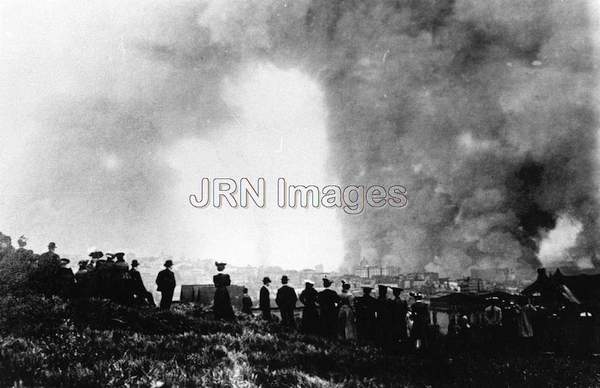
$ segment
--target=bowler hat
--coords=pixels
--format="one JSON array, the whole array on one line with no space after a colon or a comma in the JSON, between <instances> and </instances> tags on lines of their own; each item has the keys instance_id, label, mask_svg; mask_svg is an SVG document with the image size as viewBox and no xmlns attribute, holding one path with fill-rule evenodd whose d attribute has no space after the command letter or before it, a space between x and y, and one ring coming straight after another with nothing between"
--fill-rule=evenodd
<instances>
[{"instance_id":1,"label":"bowler hat","mask_svg":"<svg viewBox=\"0 0 600 388\"><path fill-rule=\"evenodd\" d=\"M123 258L125 254L124 252L118 252L114 254L114 258L115 257L118 259L123 259Z\"/></svg>"},{"instance_id":2,"label":"bowler hat","mask_svg":"<svg viewBox=\"0 0 600 388\"><path fill-rule=\"evenodd\" d=\"M219 262L215 261L215 266L218 267L225 267L226 265L226 263L224 262Z\"/></svg>"},{"instance_id":3,"label":"bowler hat","mask_svg":"<svg viewBox=\"0 0 600 388\"><path fill-rule=\"evenodd\" d=\"M169 268L173 266L173 261L169 259L170 260L166 260L164 264L164 268L165 267Z\"/></svg>"},{"instance_id":4,"label":"bowler hat","mask_svg":"<svg viewBox=\"0 0 600 388\"><path fill-rule=\"evenodd\" d=\"M133 267L135 267L139 266L139 264L138 260L134 259L133 259L131 263L132 268Z\"/></svg>"},{"instance_id":5,"label":"bowler hat","mask_svg":"<svg viewBox=\"0 0 600 388\"><path fill-rule=\"evenodd\" d=\"M54 242L50 242L48 245L48 247L49 249L56 248L56 244Z\"/></svg>"},{"instance_id":6,"label":"bowler hat","mask_svg":"<svg viewBox=\"0 0 600 388\"><path fill-rule=\"evenodd\" d=\"M271 279L268 277L264 277L262 281L263 281L263 284L271 283Z\"/></svg>"},{"instance_id":7,"label":"bowler hat","mask_svg":"<svg viewBox=\"0 0 600 388\"><path fill-rule=\"evenodd\" d=\"M283 283L287 283L289 280L288 276L287 275L283 275L281 279L282 284Z\"/></svg>"}]
</instances>

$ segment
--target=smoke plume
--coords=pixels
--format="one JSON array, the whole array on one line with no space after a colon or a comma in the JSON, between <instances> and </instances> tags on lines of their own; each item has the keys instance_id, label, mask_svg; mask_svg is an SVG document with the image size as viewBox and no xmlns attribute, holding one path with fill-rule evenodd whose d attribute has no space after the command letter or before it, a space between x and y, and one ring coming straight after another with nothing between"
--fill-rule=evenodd
<instances>
[{"instance_id":1,"label":"smoke plume","mask_svg":"<svg viewBox=\"0 0 600 388\"><path fill-rule=\"evenodd\" d=\"M151 62L164 64L164 72L157 87L135 104L134 114L121 112L108 102L81 103L94 120L80 123L76 114L63 118L59 126L71 128L69 137L79 138L81 128L101 127L99 120L109 120L112 127L128 130L129 137L144 139L140 147L151 151L158 139L183 135L153 119L158 109L198 128L229 119L217 92L222 79L247 63L264 60L283 68L296 67L313 76L325 87L331 154L329 168L337 174L341 184L405 185L410 203L405 209L368 209L359 216L343 216L347 253L345 267L357 264L363 257L372 262L403 267L403 271L432 270L451 277L466 274L470 268L510 268L527 273L540 264L538 254L541 241L562 215L582 225L569 256L574 260L587 257L596 263L597 212L595 162L597 125L592 96L595 74L587 6L584 1L534 0L386 0L216 1L186 4L162 18L160 33L137 41L136 46ZM154 163L151 152L131 171L151 184L166 175Z\"/></svg>"}]
</instances>

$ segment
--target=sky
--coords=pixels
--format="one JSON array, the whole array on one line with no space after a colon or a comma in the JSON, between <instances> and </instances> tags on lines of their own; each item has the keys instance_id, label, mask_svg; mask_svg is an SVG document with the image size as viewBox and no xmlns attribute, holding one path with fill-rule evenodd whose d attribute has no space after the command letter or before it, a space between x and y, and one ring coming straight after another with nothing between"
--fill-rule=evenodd
<instances>
[{"instance_id":1,"label":"sky","mask_svg":"<svg viewBox=\"0 0 600 388\"><path fill-rule=\"evenodd\" d=\"M447 276L463 276L473 267L522 267L533 274L534 267L573 257L590 266L597 256L598 200L597 93L593 93L598 59L600 5L595 1L526 0L387 1L358 3L311 0L85 1L4 1L0 3L0 148L0 231L15 238L25 233L36 252L54 240L62 253L85 255L92 247L153 255L225 260L237 265L273 265L300 269L322 263L328 269L346 269L363 259L412 271L428 268ZM350 217L328 209L194 209L188 202L189 194L198 190L202 177L265 178L269 189L280 176L295 184L406 184L410 204L400 212L381 210Z\"/></svg>"},{"instance_id":2,"label":"sky","mask_svg":"<svg viewBox=\"0 0 600 388\"><path fill-rule=\"evenodd\" d=\"M163 43L188 44L168 18L181 19L185 2L168 4L143 1L4 1L0 6L2 38L0 82L0 176L4 182L0 196L0 231L13 237L27 235L31 249L42 252L49 241L56 241L59 253L85 255L92 248L152 255L226 260L235 265L273 265L299 269L323 263L327 269L335 269L343 257L341 226L335 211L319 209L277 209L271 199L265 209L195 209L188 204L188 194L198 191L202 177L265 178L269 190L280 176L295 184L335 184L335 176L324 168L329 152L326 129L327 114L321 85L309 75L291 66L283 69L265 61L249 61L223 74L218 68L198 69L173 64L156 57L147 47ZM203 99L218 100L211 108Z\"/></svg>"}]
</instances>

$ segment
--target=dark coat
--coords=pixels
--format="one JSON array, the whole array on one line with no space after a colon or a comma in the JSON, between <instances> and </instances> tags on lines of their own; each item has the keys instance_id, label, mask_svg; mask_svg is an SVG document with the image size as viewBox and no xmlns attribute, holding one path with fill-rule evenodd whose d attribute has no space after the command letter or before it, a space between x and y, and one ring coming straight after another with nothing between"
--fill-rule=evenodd
<instances>
[{"instance_id":1,"label":"dark coat","mask_svg":"<svg viewBox=\"0 0 600 388\"><path fill-rule=\"evenodd\" d=\"M172 271L168 269L164 269L158 273L156 280L157 290L161 292L172 292L176 285L175 277Z\"/></svg>"},{"instance_id":2,"label":"dark coat","mask_svg":"<svg viewBox=\"0 0 600 388\"><path fill-rule=\"evenodd\" d=\"M270 293L267 287L263 286L260 290L259 303L259 307L261 310L263 319L270 321L272 318L270 310L271 309L270 300Z\"/></svg>"},{"instance_id":3,"label":"dark coat","mask_svg":"<svg viewBox=\"0 0 600 388\"><path fill-rule=\"evenodd\" d=\"M318 293L314 288L305 288L301 293L299 298L300 302L304 305L303 309L301 325L301 329L304 333L311 334L315 334L318 332L319 322L319 317L318 310L316 304Z\"/></svg>"},{"instance_id":4,"label":"dark coat","mask_svg":"<svg viewBox=\"0 0 600 388\"><path fill-rule=\"evenodd\" d=\"M287 285L284 285L278 289L276 297L276 303L280 309L293 309L296 305L298 299L295 290L291 287Z\"/></svg>"},{"instance_id":5,"label":"dark coat","mask_svg":"<svg viewBox=\"0 0 600 388\"><path fill-rule=\"evenodd\" d=\"M213 309L215 315L215 319L234 320L234 315L233 310L231 304L230 296L227 288L231 283L230 276L227 274L220 273L213 276L213 280L216 290L215 289Z\"/></svg>"},{"instance_id":6,"label":"dark coat","mask_svg":"<svg viewBox=\"0 0 600 388\"><path fill-rule=\"evenodd\" d=\"M322 334L330 338L334 338L337 332L338 316L338 309L341 303L341 300L337 292L330 289L326 289L318 293L317 302L319 306L320 313L321 327Z\"/></svg>"},{"instance_id":7,"label":"dark coat","mask_svg":"<svg viewBox=\"0 0 600 388\"><path fill-rule=\"evenodd\" d=\"M360 339L367 340L373 340L375 332L376 310L376 305L377 301L370 295L366 295L361 297L356 298L355 304L358 335Z\"/></svg>"},{"instance_id":8,"label":"dark coat","mask_svg":"<svg viewBox=\"0 0 600 388\"><path fill-rule=\"evenodd\" d=\"M252 307L253 303L251 297L247 295L243 295L242 300L242 312L249 315L252 314Z\"/></svg>"},{"instance_id":9,"label":"dark coat","mask_svg":"<svg viewBox=\"0 0 600 388\"><path fill-rule=\"evenodd\" d=\"M140 273L137 269L133 268L132 267L129 271L129 272L131 279L133 292L138 295L140 295L146 292L147 292Z\"/></svg>"}]
</instances>

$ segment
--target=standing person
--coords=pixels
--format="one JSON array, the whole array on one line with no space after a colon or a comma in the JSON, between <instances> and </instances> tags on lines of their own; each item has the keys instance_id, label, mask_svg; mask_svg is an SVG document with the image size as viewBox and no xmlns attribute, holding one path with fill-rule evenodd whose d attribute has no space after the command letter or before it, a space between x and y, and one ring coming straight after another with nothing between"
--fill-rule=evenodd
<instances>
[{"instance_id":1,"label":"standing person","mask_svg":"<svg viewBox=\"0 0 600 388\"><path fill-rule=\"evenodd\" d=\"M411 333L412 340L414 341L414 345L417 350L427 347L427 339L429 326L430 322L429 309L428 305L422 301L422 297L419 293L414 296L416 302L411 307L414 318L413 319L413 327Z\"/></svg>"},{"instance_id":2,"label":"standing person","mask_svg":"<svg viewBox=\"0 0 600 388\"><path fill-rule=\"evenodd\" d=\"M289 279L288 279L287 275L283 275L281 279L282 286L278 290L276 296L276 303L279 307L282 319L282 325L289 327L295 327L294 314L294 309L296 305L298 299L294 288L290 287L288 284Z\"/></svg>"},{"instance_id":3,"label":"standing person","mask_svg":"<svg viewBox=\"0 0 600 388\"><path fill-rule=\"evenodd\" d=\"M329 288L332 284L331 280L327 278L322 278L323 286L325 289L318 294L317 303L319 305L321 329L321 333L326 337L331 338L335 338L337 333L338 311L340 303L339 295L333 290Z\"/></svg>"},{"instance_id":4,"label":"standing person","mask_svg":"<svg viewBox=\"0 0 600 388\"><path fill-rule=\"evenodd\" d=\"M310 280L305 280L305 289L300 294L299 299L303 306L301 325L302 332L309 334L316 334L318 331L318 327L319 317L316 303L318 295L318 292L314 288L314 283Z\"/></svg>"},{"instance_id":5,"label":"standing person","mask_svg":"<svg viewBox=\"0 0 600 388\"><path fill-rule=\"evenodd\" d=\"M252 316L252 307L253 303L251 298L248 294L248 288L244 287L243 289L242 302L242 313Z\"/></svg>"},{"instance_id":6,"label":"standing person","mask_svg":"<svg viewBox=\"0 0 600 388\"><path fill-rule=\"evenodd\" d=\"M488 344L490 346L490 350L497 351L501 343L502 325L503 315L502 310L499 306L499 298L495 297L490 297L488 300L489 305L485 307L483 315L484 324L486 329Z\"/></svg>"},{"instance_id":7,"label":"standing person","mask_svg":"<svg viewBox=\"0 0 600 388\"><path fill-rule=\"evenodd\" d=\"M533 340L534 334L532 322L534 314L537 310L531 303L529 299L518 309L517 324L519 337L522 343L522 348L524 352L529 353L533 350Z\"/></svg>"},{"instance_id":8,"label":"standing person","mask_svg":"<svg viewBox=\"0 0 600 388\"><path fill-rule=\"evenodd\" d=\"M378 287L378 297L376 305L376 338L378 343L382 346L390 344L390 341L392 337L392 332L391 301L388 300L387 295L388 286L379 284Z\"/></svg>"},{"instance_id":9,"label":"standing person","mask_svg":"<svg viewBox=\"0 0 600 388\"><path fill-rule=\"evenodd\" d=\"M134 301L138 304L147 304L153 307L156 307L153 296L146 288L144 284L140 273L137 268L139 264L138 260L134 259L131 263L131 268L129 272L131 279L131 285L132 291L134 295Z\"/></svg>"},{"instance_id":10,"label":"standing person","mask_svg":"<svg viewBox=\"0 0 600 388\"><path fill-rule=\"evenodd\" d=\"M47 295L54 295L60 292L59 273L61 264L59 255L55 253L57 246L53 241L48 244L48 251L40 255L38 261L38 268L34 275L35 282L40 290Z\"/></svg>"},{"instance_id":11,"label":"standing person","mask_svg":"<svg viewBox=\"0 0 600 388\"><path fill-rule=\"evenodd\" d=\"M260 290L259 301L259 307L262 313L262 318L267 321L272 321L270 296L269 285L271 281L269 277L263 277L263 285Z\"/></svg>"},{"instance_id":12,"label":"standing person","mask_svg":"<svg viewBox=\"0 0 600 388\"><path fill-rule=\"evenodd\" d=\"M79 298L89 298L91 295L91 272L88 268L88 260L82 260L78 262L79 270L75 273L76 287L75 296Z\"/></svg>"},{"instance_id":13,"label":"standing person","mask_svg":"<svg viewBox=\"0 0 600 388\"><path fill-rule=\"evenodd\" d=\"M407 337L407 321L408 305L406 301L401 299L401 293L403 289L399 287L392 287L392 290L394 298L391 305L391 320L392 340L395 344L406 341Z\"/></svg>"},{"instance_id":14,"label":"standing person","mask_svg":"<svg viewBox=\"0 0 600 388\"><path fill-rule=\"evenodd\" d=\"M64 258L60 258L60 265L57 278L58 282L58 294L64 297L69 298L73 296L73 294L75 283L75 277L71 268L67 267L71 260Z\"/></svg>"},{"instance_id":15,"label":"standing person","mask_svg":"<svg viewBox=\"0 0 600 388\"><path fill-rule=\"evenodd\" d=\"M103 266L102 276L103 288L104 297L108 298L114 301L117 299L117 274L115 268L115 255L112 253L106 253L106 261Z\"/></svg>"},{"instance_id":16,"label":"standing person","mask_svg":"<svg viewBox=\"0 0 600 388\"><path fill-rule=\"evenodd\" d=\"M341 339L348 340L356 339L356 327L354 309L354 296L349 291L351 285L342 280L342 288L340 296L340 308L338 316L339 324L339 335Z\"/></svg>"},{"instance_id":17,"label":"standing person","mask_svg":"<svg viewBox=\"0 0 600 388\"><path fill-rule=\"evenodd\" d=\"M362 286L363 296L356 298L355 309L356 309L357 331L359 339L369 341L374 339L376 314L376 300L371 295L372 287L368 286Z\"/></svg>"},{"instance_id":18,"label":"standing person","mask_svg":"<svg viewBox=\"0 0 600 388\"><path fill-rule=\"evenodd\" d=\"M129 265L124 259L124 252L118 252L113 256L117 259L114 265L114 275L115 297L118 302L125 305L131 305L133 301L133 293L131 283L131 277L129 271Z\"/></svg>"},{"instance_id":19,"label":"standing person","mask_svg":"<svg viewBox=\"0 0 600 388\"><path fill-rule=\"evenodd\" d=\"M213 308L214 315L216 320L222 319L228 321L233 321L235 318L231 303L230 296L227 287L231 285L230 275L223 273L226 263L222 262L215 262L215 265L219 273L213 276L213 281L215 289Z\"/></svg>"},{"instance_id":20,"label":"standing person","mask_svg":"<svg viewBox=\"0 0 600 388\"><path fill-rule=\"evenodd\" d=\"M172 302L174 290L176 285L175 277L172 270L173 264L172 260L166 260L164 264L165 269L159 272L156 279L157 289L161 293L160 310L169 310Z\"/></svg>"}]
</instances>

